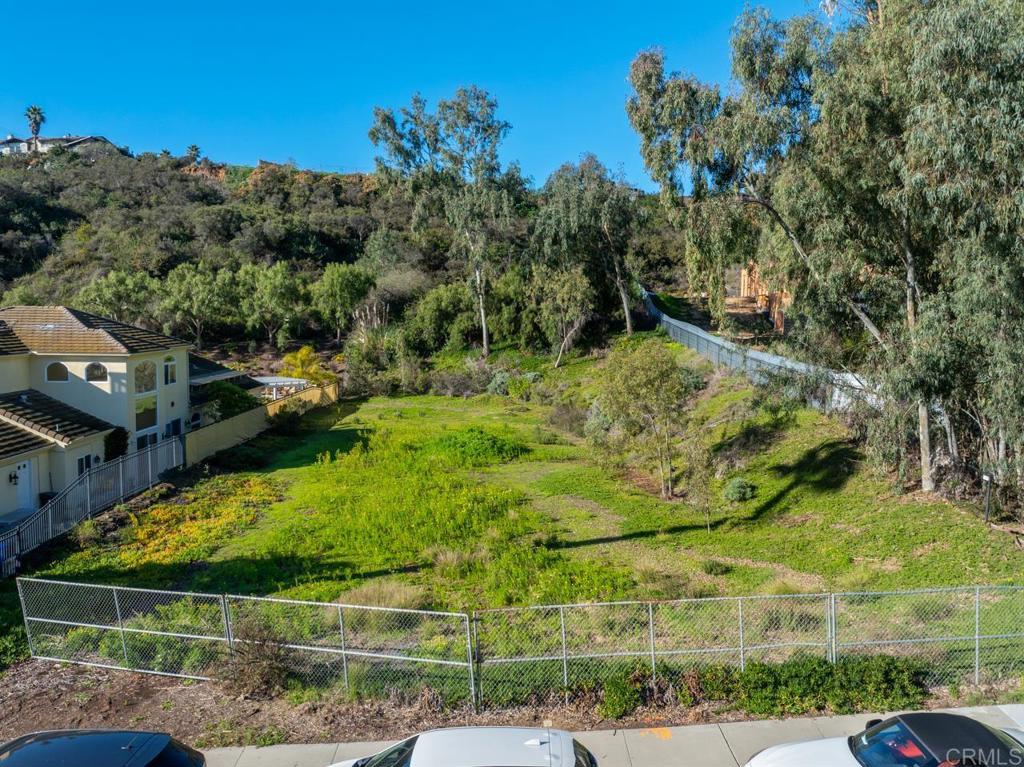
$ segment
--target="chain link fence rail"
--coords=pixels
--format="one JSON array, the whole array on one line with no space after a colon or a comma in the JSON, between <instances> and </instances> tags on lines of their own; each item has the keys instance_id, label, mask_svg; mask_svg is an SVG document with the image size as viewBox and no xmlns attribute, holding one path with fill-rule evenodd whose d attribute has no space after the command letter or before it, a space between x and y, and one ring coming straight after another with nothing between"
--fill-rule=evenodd
<instances>
[{"instance_id":1,"label":"chain link fence rail","mask_svg":"<svg viewBox=\"0 0 1024 767\"><path fill-rule=\"evenodd\" d=\"M229 664L243 649L272 644L288 678L304 686L337 687L363 696L376 697L399 693L417 694L427 687L450 702L474 700L475 681L471 645L471 619L469 614L384 608L257 597L151 590L19 577L17 582L31 654L38 658L198 679L221 677L239 670Z\"/></svg>"},{"instance_id":2,"label":"chain link fence rail","mask_svg":"<svg viewBox=\"0 0 1024 767\"><path fill-rule=\"evenodd\" d=\"M932 684L976 683L1019 677L1024 668L1024 586L981 586L894 592L859 592L557 605L485 610L473 614L384 608L257 597L189 593L18 578L18 589L33 657L201 679L221 676L243 649L270 642L287 668L288 678L304 686L341 689L368 698L402 693L413 697L427 687L449 703L471 702L495 709L602 687L605 681L641 672L670 679L699 666L782 662L790 657L811 655L835 662L858 655L881 654L920 660Z\"/></svg>"}]
</instances>

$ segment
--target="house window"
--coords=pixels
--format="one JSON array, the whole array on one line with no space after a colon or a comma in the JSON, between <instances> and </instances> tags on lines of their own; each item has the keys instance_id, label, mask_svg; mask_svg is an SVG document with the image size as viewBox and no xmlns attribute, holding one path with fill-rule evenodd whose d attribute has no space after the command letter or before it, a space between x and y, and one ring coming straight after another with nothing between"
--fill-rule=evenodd
<instances>
[{"instance_id":1,"label":"house window","mask_svg":"<svg viewBox=\"0 0 1024 767\"><path fill-rule=\"evenodd\" d=\"M177 436L182 434L182 418L177 418L168 422L165 427L164 437L170 437Z\"/></svg>"},{"instance_id":2,"label":"house window","mask_svg":"<svg viewBox=\"0 0 1024 767\"><path fill-rule=\"evenodd\" d=\"M164 385L168 385L175 384L177 380L176 373L176 363L174 357L169 356L164 359Z\"/></svg>"},{"instance_id":3,"label":"house window","mask_svg":"<svg viewBox=\"0 0 1024 767\"><path fill-rule=\"evenodd\" d=\"M151 433L137 437L136 446L137 450L142 450L157 443L157 433Z\"/></svg>"},{"instance_id":4,"label":"house window","mask_svg":"<svg viewBox=\"0 0 1024 767\"><path fill-rule=\"evenodd\" d=\"M67 382L69 378L68 368L62 363L58 362L52 362L46 368L46 380L49 382Z\"/></svg>"},{"instance_id":5,"label":"house window","mask_svg":"<svg viewBox=\"0 0 1024 767\"><path fill-rule=\"evenodd\" d=\"M85 369L85 375L86 381L93 382L106 382L108 379L108 372L106 367L100 363L93 362L87 365Z\"/></svg>"},{"instance_id":6,"label":"house window","mask_svg":"<svg viewBox=\"0 0 1024 767\"><path fill-rule=\"evenodd\" d=\"M157 425L157 397L154 395L136 399L135 404L135 430L140 431L152 428Z\"/></svg>"},{"instance_id":7,"label":"house window","mask_svg":"<svg viewBox=\"0 0 1024 767\"><path fill-rule=\"evenodd\" d=\"M156 391L156 366L154 362L147 361L139 364L135 367L134 378L135 376L135 394L141 394Z\"/></svg>"},{"instance_id":8,"label":"house window","mask_svg":"<svg viewBox=\"0 0 1024 767\"><path fill-rule=\"evenodd\" d=\"M77 459L77 467L79 477L89 470L90 470L93 464L93 455L85 455Z\"/></svg>"}]
</instances>

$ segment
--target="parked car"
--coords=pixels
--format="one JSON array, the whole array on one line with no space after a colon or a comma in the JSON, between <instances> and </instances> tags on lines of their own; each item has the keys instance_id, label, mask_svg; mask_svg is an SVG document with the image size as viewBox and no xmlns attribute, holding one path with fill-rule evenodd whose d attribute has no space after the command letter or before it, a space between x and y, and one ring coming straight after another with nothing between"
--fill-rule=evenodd
<instances>
[{"instance_id":1,"label":"parked car","mask_svg":"<svg viewBox=\"0 0 1024 767\"><path fill-rule=\"evenodd\" d=\"M428 731L404 740L377 754L337 763L331 767L551 767L556 764L565 767L597 767L597 759L567 732L555 729L499 727L463 727Z\"/></svg>"},{"instance_id":2,"label":"parked car","mask_svg":"<svg viewBox=\"0 0 1024 767\"><path fill-rule=\"evenodd\" d=\"M1024 765L1024 730L995 728L965 716L936 712L902 714L885 720L870 720L866 730L854 736L823 739L772 746L753 756L747 763L747 767L955 767L962 764L983 767L999 765Z\"/></svg>"},{"instance_id":3,"label":"parked car","mask_svg":"<svg viewBox=\"0 0 1024 767\"><path fill-rule=\"evenodd\" d=\"M0 746L0 764L6 767L90 767L94 765L106 767L203 767L206 763L202 754L164 733L105 730L66 730L30 733Z\"/></svg>"}]
</instances>

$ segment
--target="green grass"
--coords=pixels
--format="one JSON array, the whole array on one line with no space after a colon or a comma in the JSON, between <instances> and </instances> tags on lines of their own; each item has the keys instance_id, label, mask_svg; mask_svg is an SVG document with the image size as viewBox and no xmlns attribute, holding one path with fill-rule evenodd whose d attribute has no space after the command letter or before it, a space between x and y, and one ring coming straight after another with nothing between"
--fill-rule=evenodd
<instances>
[{"instance_id":1,"label":"green grass","mask_svg":"<svg viewBox=\"0 0 1024 767\"><path fill-rule=\"evenodd\" d=\"M547 421L552 401L584 400L601 378L601 358L579 357L557 372L546 362L503 351L509 363L544 374L530 402L488 395L463 399L421 396L348 402L306 415L298 437L264 437L252 444L272 456L269 465L250 472L202 477L181 496L146 510L114 540L65 544L31 574L158 587L456 609L548 602L876 589L1013 581L1017 570L1013 539L989 529L969 512L935 499L895 495L889 481L868 467L840 424L807 409L779 419L750 408L751 390L742 380L716 378L694 407L694 424L724 467L713 481L711 525L682 498L668 502L654 496L642 467L604 463L580 437L556 432ZM757 489L751 499L732 503L721 494L728 480L740 476ZM692 353L674 346L681 358Z\"/></svg>"}]
</instances>

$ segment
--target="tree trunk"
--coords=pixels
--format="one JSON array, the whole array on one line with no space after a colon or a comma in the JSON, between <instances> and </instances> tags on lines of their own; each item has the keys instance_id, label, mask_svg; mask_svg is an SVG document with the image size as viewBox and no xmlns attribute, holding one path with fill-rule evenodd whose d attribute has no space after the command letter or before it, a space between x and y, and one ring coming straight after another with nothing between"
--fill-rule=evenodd
<instances>
[{"instance_id":1,"label":"tree trunk","mask_svg":"<svg viewBox=\"0 0 1024 767\"><path fill-rule=\"evenodd\" d=\"M933 492L935 487L931 461L931 448L929 422L928 405L922 398L917 402L918 416L918 433L920 453L921 488L927 492ZM914 333L916 322L916 298L917 286L913 254L910 244L909 233L904 222L903 237L903 244L906 272L906 303L907 325L910 332L911 345L916 344Z\"/></svg>"},{"instance_id":2,"label":"tree trunk","mask_svg":"<svg viewBox=\"0 0 1024 767\"><path fill-rule=\"evenodd\" d=\"M485 305L485 293L484 282L481 268L478 265L474 270L482 332L482 356L486 358L489 354L490 347L489 342L489 333L488 329Z\"/></svg>"},{"instance_id":3,"label":"tree trunk","mask_svg":"<svg viewBox=\"0 0 1024 767\"><path fill-rule=\"evenodd\" d=\"M627 335L633 335L633 324L631 315L628 291L620 269L619 263L617 258L613 257L616 287L617 287L622 304L625 319Z\"/></svg>"},{"instance_id":4,"label":"tree trunk","mask_svg":"<svg viewBox=\"0 0 1024 767\"><path fill-rule=\"evenodd\" d=\"M673 469L671 447L668 437L666 437L665 443L666 465L666 473L667 477L666 486L666 498L670 499L674 496L673 475Z\"/></svg>"},{"instance_id":5,"label":"tree trunk","mask_svg":"<svg viewBox=\"0 0 1024 767\"><path fill-rule=\"evenodd\" d=\"M563 337L554 366L555 368L559 368L565 352L572 345L572 341L582 328L586 321L586 318L581 318L574 323L568 330Z\"/></svg>"}]
</instances>

